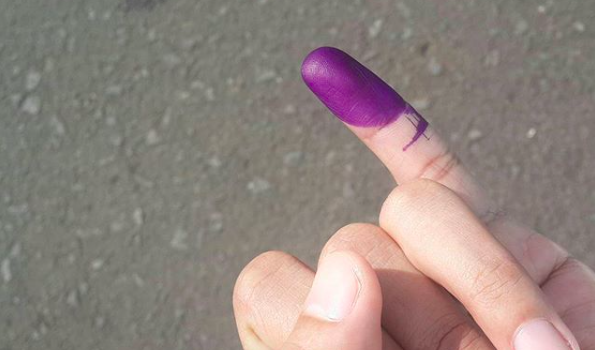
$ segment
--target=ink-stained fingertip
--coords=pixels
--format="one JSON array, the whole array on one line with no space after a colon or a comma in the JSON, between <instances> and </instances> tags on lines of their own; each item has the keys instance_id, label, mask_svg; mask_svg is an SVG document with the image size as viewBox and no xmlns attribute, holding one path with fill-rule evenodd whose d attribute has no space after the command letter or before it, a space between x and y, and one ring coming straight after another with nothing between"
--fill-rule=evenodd
<instances>
[{"instance_id":1,"label":"ink-stained fingertip","mask_svg":"<svg viewBox=\"0 0 595 350\"><path fill-rule=\"evenodd\" d=\"M397 120L401 115L406 115L416 128L415 136L403 147L404 151L416 142L424 133L428 126L428 122L392 88L374 73L346 53L336 48L330 47L321 47L311 52L305 59L301 68L301 72L304 82L328 109L338 118L349 125L361 127L383 127Z\"/></svg>"},{"instance_id":2,"label":"ink-stained fingertip","mask_svg":"<svg viewBox=\"0 0 595 350\"><path fill-rule=\"evenodd\" d=\"M395 120L404 112L408 105L389 85L360 63L346 53L336 48L328 47L320 47L309 54L302 63L301 71L304 82L321 101L341 120L351 125L364 127L383 126L388 124Z\"/></svg>"}]
</instances>

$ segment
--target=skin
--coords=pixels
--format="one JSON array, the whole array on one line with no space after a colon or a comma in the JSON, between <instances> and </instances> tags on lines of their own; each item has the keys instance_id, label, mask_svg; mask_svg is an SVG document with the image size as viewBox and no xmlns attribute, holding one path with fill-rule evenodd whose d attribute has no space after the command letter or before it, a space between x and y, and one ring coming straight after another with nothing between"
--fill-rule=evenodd
<instances>
[{"instance_id":1,"label":"skin","mask_svg":"<svg viewBox=\"0 0 595 350\"><path fill-rule=\"evenodd\" d=\"M417 129L410 142L404 146L403 150L407 149L423 135L428 126L427 121L393 89L370 70L343 51L330 47L321 47L310 53L303 62L301 71L304 82L330 111L341 120L349 125L363 127L381 127L392 123L400 117L406 116Z\"/></svg>"},{"instance_id":2,"label":"skin","mask_svg":"<svg viewBox=\"0 0 595 350\"><path fill-rule=\"evenodd\" d=\"M234 293L234 308L240 337L245 350L274 349L412 350L417 349L491 349L514 350L517 331L530 320L544 320L553 325L569 349L595 350L595 273L568 255L563 248L507 215L490 200L483 189L449 150L430 126L426 126L418 138L411 142L419 132L419 123L410 122L404 109L393 109L401 115L374 114L362 106L376 97L368 95L375 90L363 83L363 92L357 90L357 85L348 84L347 95L321 88L335 83L322 81L310 86L315 94L372 150L390 171L399 185L388 197L379 216L379 225L352 224L338 231L328 242L321 253L319 265L323 264L334 254L347 254L356 270L361 271L361 295L350 314L340 322L330 322L307 312L308 297L315 277L313 270L295 258L283 252L266 252L248 264L239 276ZM361 124L356 116L329 100L337 97L345 103L353 103L366 113ZM337 68L326 60L327 70L335 72ZM380 106L398 106L389 102L381 99ZM372 114L380 118L375 122L370 121ZM374 81L380 78L363 75Z\"/></svg>"}]
</instances>

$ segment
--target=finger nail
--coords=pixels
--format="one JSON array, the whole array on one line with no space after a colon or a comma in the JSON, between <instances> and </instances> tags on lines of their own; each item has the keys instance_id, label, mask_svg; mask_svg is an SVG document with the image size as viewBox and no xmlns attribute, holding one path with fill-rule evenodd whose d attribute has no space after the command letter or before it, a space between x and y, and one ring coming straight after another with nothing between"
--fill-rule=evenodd
<instances>
[{"instance_id":1,"label":"finger nail","mask_svg":"<svg viewBox=\"0 0 595 350\"><path fill-rule=\"evenodd\" d=\"M348 124L361 127L380 127L388 125L404 114L415 125L416 132L410 143L406 148L420 137L428 127L428 122L392 88L375 74L346 53L338 49L329 47L322 47L313 51L307 56L302 65L302 76L306 84L312 91L339 119Z\"/></svg>"},{"instance_id":2,"label":"finger nail","mask_svg":"<svg viewBox=\"0 0 595 350\"><path fill-rule=\"evenodd\" d=\"M340 253L334 253L324 258L320 265L315 277L311 291L307 298L305 305L304 313L314 317L333 322L339 322L346 318L353 309L357 300L361 286L360 272L352 259L347 255Z\"/></svg>"},{"instance_id":3,"label":"finger nail","mask_svg":"<svg viewBox=\"0 0 595 350\"><path fill-rule=\"evenodd\" d=\"M537 319L529 322L521 326L515 337L514 342L515 350L573 350L571 343L563 337L561 333L548 321L544 319Z\"/></svg>"}]
</instances>

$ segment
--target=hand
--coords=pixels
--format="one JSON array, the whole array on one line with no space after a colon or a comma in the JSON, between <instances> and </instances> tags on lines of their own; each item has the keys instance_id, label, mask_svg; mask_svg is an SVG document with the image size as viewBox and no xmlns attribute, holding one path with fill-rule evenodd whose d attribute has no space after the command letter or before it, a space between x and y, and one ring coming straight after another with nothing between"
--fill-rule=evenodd
<instances>
[{"instance_id":1,"label":"hand","mask_svg":"<svg viewBox=\"0 0 595 350\"><path fill-rule=\"evenodd\" d=\"M322 251L317 274L295 258L283 252L269 252L256 257L242 272L235 287L234 304L239 334L245 349L359 350L470 349L536 350L595 349L595 274L550 240L505 215L498 209L421 116L375 75L341 51L322 47L308 56L302 70L307 85L378 157L388 168L400 186L389 195L380 214L380 227L367 224L354 224L341 229L331 238Z\"/></svg>"}]
</instances>

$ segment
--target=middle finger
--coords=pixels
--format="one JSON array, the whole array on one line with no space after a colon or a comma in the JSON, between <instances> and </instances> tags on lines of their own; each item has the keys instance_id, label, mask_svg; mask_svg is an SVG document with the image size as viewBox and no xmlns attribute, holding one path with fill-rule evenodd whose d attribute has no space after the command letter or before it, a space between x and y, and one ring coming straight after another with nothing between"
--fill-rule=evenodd
<instances>
[{"instance_id":1,"label":"middle finger","mask_svg":"<svg viewBox=\"0 0 595 350\"><path fill-rule=\"evenodd\" d=\"M576 339L546 299L540 288L502 245L490 234L479 220L456 194L439 184L425 180L401 186L391 194L385 203L380 216L381 225L401 247L410 262L424 274L441 285L462 303L477 323L498 349L506 350L515 348L521 350L530 348L559 349L579 349Z\"/></svg>"}]
</instances>

